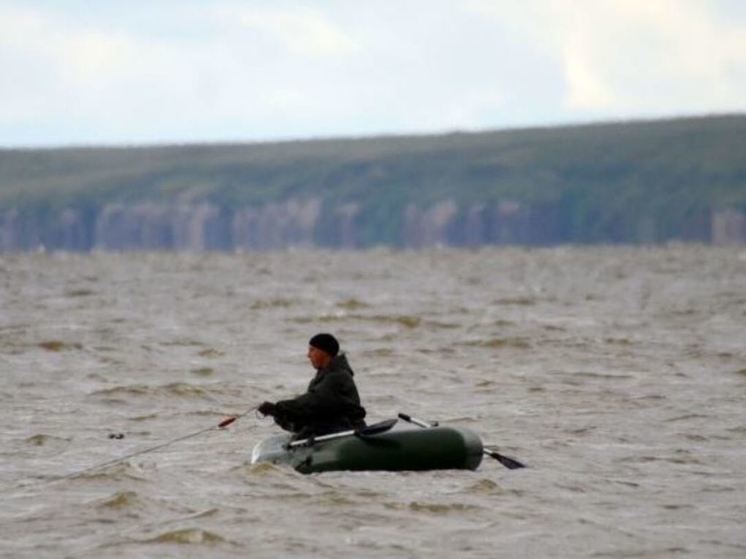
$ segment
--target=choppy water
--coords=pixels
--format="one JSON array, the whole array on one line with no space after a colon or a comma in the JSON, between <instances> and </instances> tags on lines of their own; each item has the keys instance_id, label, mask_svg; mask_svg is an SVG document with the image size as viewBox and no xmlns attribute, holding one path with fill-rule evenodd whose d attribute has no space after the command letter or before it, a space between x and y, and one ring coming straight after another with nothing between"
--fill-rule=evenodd
<instances>
[{"instance_id":1,"label":"choppy water","mask_svg":"<svg viewBox=\"0 0 746 559\"><path fill-rule=\"evenodd\" d=\"M610 248L402 252L307 252L254 255L123 254L2 256L0 262L0 414L3 436L0 451L0 555L11 557L199 557L553 557L746 557L746 251L678 246L652 249ZM320 329L337 333L346 349L372 422L401 412L469 427L531 467L511 472L489 458L477 472L300 474L277 467L248 465L252 444L274 431L270 422L249 415L227 430L212 432L77 478L54 482L55 478L204 428L260 402L302 392L313 372L305 360L306 340Z\"/></svg>"}]
</instances>

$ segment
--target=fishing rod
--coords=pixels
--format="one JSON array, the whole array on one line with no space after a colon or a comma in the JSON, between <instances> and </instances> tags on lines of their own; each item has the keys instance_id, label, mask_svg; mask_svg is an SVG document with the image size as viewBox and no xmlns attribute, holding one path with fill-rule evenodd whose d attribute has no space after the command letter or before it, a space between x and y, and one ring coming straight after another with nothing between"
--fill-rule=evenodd
<instances>
[{"instance_id":1,"label":"fishing rod","mask_svg":"<svg viewBox=\"0 0 746 559\"><path fill-rule=\"evenodd\" d=\"M123 456L96 464L81 470L38 484L44 485L61 481L75 478L95 470L108 467L125 461L134 457L156 451L181 441L196 437L202 434L210 431L223 429L230 425L239 419L256 410L258 405L242 413L225 418L218 424L178 437L157 445L127 454Z\"/></svg>"}]
</instances>

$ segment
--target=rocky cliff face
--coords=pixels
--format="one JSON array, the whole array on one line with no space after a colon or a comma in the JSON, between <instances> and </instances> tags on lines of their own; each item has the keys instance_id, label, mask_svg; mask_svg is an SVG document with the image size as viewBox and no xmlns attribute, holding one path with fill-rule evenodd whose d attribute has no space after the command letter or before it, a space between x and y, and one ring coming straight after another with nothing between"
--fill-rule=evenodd
<instances>
[{"instance_id":1,"label":"rocky cliff face","mask_svg":"<svg viewBox=\"0 0 746 559\"><path fill-rule=\"evenodd\" d=\"M737 245L746 244L746 214L735 210L730 209L713 213L711 241L714 245Z\"/></svg>"},{"instance_id":2,"label":"rocky cliff face","mask_svg":"<svg viewBox=\"0 0 746 559\"><path fill-rule=\"evenodd\" d=\"M68 208L57 211L29 211L7 210L0 212L0 251L34 250L39 249L79 251L98 250L268 250L295 247L325 246L340 248L358 248L380 243L364 207L354 202L331 206L315 198L306 200L292 199L257 207L223 208L206 203L168 205L152 203L106 205L100 208ZM565 215L560 206L549 204L529 206L507 200L492 204L479 204L462 208L452 200L444 200L428 207L421 207L411 204L401 208L401 229L393 238L393 244L400 247L417 248L441 245L460 246L501 245L511 244L537 246L588 241L582 230L572 229L569 216ZM746 244L746 215L731 209L698 216L679 230L664 236L651 216L641 217L637 225L626 229L629 233L618 232L605 239L589 239L596 242L643 243L682 240L726 245Z\"/></svg>"}]
</instances>

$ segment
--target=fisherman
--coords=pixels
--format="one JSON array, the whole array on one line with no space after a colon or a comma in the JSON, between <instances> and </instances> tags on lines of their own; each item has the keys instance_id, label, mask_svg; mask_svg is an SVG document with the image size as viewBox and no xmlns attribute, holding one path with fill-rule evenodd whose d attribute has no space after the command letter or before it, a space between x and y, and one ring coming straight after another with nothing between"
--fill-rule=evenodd
<instances>
[{"instance_id":1,"label":"fisherman","mask_svg":"<svg viewBox=\"0 0 746 559\"><path fill-rule=\"evenodd\" d=\"M310 338L307 356L311 364L318 371L310 383L306 393L293 399L283 400L273 403L265 401L257 408L260 414L273 416L275 422L284 429L293 433L295 440L341 431L365 427L364 417L366 413L361 404L357 389L353 379L354 373L350 366L344 353L339 353L339 343L333 335L326 333L320 333Z\"/></svg>"}]
</instances>

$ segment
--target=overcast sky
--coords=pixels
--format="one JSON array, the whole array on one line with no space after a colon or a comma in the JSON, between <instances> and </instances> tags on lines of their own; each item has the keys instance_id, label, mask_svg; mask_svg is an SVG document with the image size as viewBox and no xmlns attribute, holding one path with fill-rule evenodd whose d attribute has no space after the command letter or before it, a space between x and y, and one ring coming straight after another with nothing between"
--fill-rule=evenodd
<instances>
[{"instance_id":1,"label":"overcast sky","mask_svg":"<svg viewBox=\"0 0 746 559\"><path fill-rule=\"evenodd\" d=\"M728 112L746 112L746 0L368 0L284 1L280 0L18 1L0 0L0 146L232 141L436 132Z\"/></svg>"}]
</instances>

